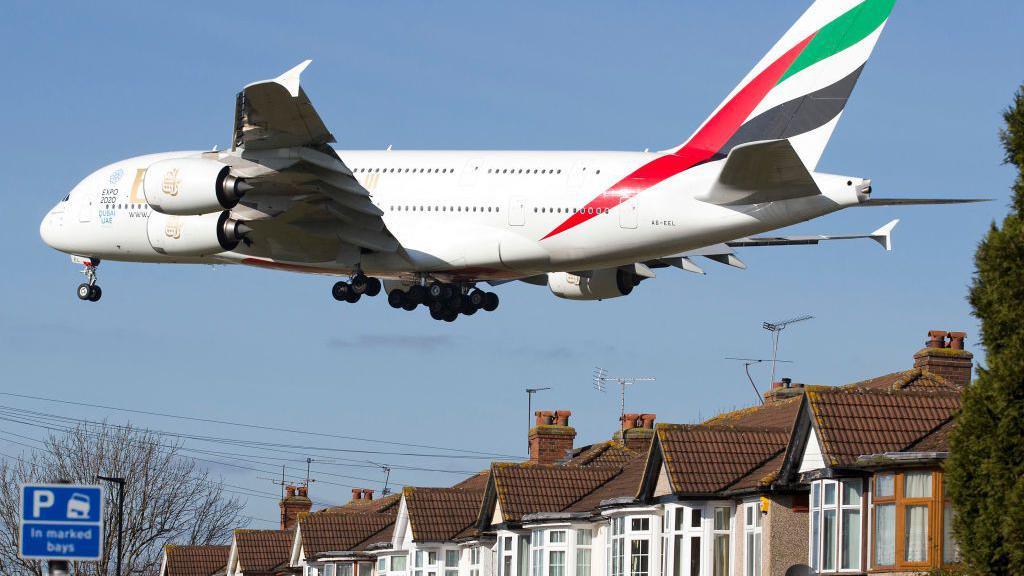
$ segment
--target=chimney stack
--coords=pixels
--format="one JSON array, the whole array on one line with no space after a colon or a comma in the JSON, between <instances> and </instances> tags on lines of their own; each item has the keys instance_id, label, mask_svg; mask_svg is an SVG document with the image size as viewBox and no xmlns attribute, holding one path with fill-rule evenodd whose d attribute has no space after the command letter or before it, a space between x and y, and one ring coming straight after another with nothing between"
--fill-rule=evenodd
<instances>
[{"instance_id":1,"label":"chimney stack","mask_svg":"<svg viewBox=\"0 0 1024 576\"><path fill-rule=\"evenodd\" d=\"M629 413L620 417L620 430L613 435L613 440L622 443L625 448L638 452L646 452L654 435L654 426L656 415L652 413L639 414L635 413Z\"/></svg>"},{"instance_id":2,"label":"chimney stack","mask_svg":"<svg viewBox=\"0 0 1024 576\"><path fill-rule=\"evenodd\" d=\"M915 367L932 374L939 375L957 387L966 387L971 383L973 368L973 354L965 350L966 332L950 332L939 330L928 331L928 338L925 348L919 351L914 355Z\"/></svg>"},{"instance_id":3,"label":"chimney stack","mask_svg":"<svg viewBox=\"0 0 1024 576\"><path fill-rule=\"evenodd\" d=\"M782 378L781 381L774 382L770 391L764 393L765 402L770 403L800 395L804 393L804 384L798 383L793 383L790 378Z\"/></svg>"},{"instance_id":4,"label":"chimney stack","mask_svg":"<svg viewBox=\"0 0 1024 576\"><path fill-rule=\"evenodd\" d=\"M529 432L530 463L550 464L562 461L571 454L576 431L569 424L570 411L535 411L535 425Z\"/></svg>"},{"instance_id":5,"label":"chimney stack","mask_svg":"<svg viewBox=\"0 0 1024 576\"><path fill-rule=\"evenodd\" d=\"M293 529L301 518L310 513L312 506L312 501L308 498L307 491L307 487L298 487L290 485L285 487L285 496L280 503L280 520L281 530L289 530Z\"/></svg>"}]
</instances>

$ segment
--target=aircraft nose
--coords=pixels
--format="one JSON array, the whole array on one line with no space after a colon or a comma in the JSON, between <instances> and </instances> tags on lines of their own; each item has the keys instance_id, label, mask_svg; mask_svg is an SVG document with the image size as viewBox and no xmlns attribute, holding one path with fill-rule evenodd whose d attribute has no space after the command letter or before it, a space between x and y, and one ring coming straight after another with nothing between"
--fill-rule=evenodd
<instances>
[{"instance_id":1,"label":"aircraft nose","mask_svg":"<svg viewBox=\"0 0 1024 576\"><path fill-rule=\"evenodd\" d=\"M44 243L52 248L61 249L60 244L61 223L58 219L62 216L51 211L42 220L39 229L40 236Z\"/></svg>"}]
</instances>

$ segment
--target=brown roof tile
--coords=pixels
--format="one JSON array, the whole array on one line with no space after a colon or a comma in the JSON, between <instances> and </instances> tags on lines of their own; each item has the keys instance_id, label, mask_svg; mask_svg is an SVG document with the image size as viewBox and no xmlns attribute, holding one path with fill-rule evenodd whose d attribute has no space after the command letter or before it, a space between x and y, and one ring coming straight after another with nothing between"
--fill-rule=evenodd
<instances>
[{"instance_id":1,"label":"brown roof tile","mask_svg":"<svg viewBox=\"0 0 1024 576\"><path fill-rule=\"evenodd\" d=\"M939 389L924 391L860 386L808 392L808 400L816 425L826 463L832 466L844 466L852 464L859 456L905 450L933 432L952 418L960 406L960 394Z\"/></svg>"},{"instance_id":2,"label":"brown roof tile","mask_svg":"<svg viewBox=\"0 0 1024 576\"><path fill-rule=\"evenodd\" d=\"M628 449L619 442L609 441L583 447L575 451L566 465L573 467L600 466L615 466L622 467L642 454Z\"/></svg>"},{"instance_id":3,"label":"brown roof tile","mask_svg":"<svg viewBox=\"0 0 1024 576\"><path fill-rule=\"evenodd\" d=\"M720 422L715 425L671 425L659 424L656 429L664 458L664 464L672 484L673 491L678 494L709 494L724 491L783 452L789 439L788 431L732 427L723 427Z\"/></svg>"},{"instance_id":4,"label":"brown roof tile","mask_svg":"<svg viewBox=\"0 0 1024 576\"><path fill-rule=\"evenodd\" d=\"M622 468L620 472L600 487L585 496L567 509L571 512L587 512L597 510L601 503L607 500L625 498L633 499L638 495L643 477L646 457L636 457Z\"/></svg>"},{"instance_id":5,"label":"brown roof tile","mask_svg":"<svg viewBox=\"0 0 1024 576\"><path fill-rule=\"evenodd\" d=\"M231 546L166 545L165 549L166 563L166 576L209 576L225 567L227 563Z\"/></svg>"},{"instance_id":6,"label":"brown roof tile","mask_svg":"<svg viewBox=\"0 0 1024 576\"><path fill-rule=\"evenodd\" d=\"M622 468L605 466L573 467L554 465L495 463L492 467L492 475L504 521L518 522L523 515L541 512L559 512L563 511L617 475Z\"/></svg>"},{"instance_id":7,"label":"brown roof tile","mask_svg":"<svg viewBox=\"0 0 1024 576\"><path fill-rule=\"evenodd\" d=\"M466 490L455 488L420 488L406 487L403 492L410 520L414 542L440 542L452 540L475 522L479 514L483 496L483 490Z\"/></svg>"},{"instance_id":8,"label":"brown roof tile","mask_svg":"<svg viewBox=\"0 0 1024 576\"><path fill-rule=\"evenodd\" d=\"M484 470L465 479L453 485L452 488L457 488L465 490L485 490L490 476L490 470Z\"/></svg>"},{"instance_id":9,"label":"brown roof tile","mask_svg":"<svg viewBox=\"0 0 1024 576\"><path fill-rule=\"evenodd\" d=\"M376 512L385 513L390 511L400 502L400 494L393 494L370 500L352 500L343 505L326 508L317 512L318 513L328 512L331 513L347 513L351 512L360 513L367 513Z\"/></svg>"},{"instance_id":10,"label":"brown roof tile","mask_svg":"<svg viewBox=\"0 0 1024 576\"><path fill-rule=\"evenodd\" d=\"M341 513L325 511L307 516L300 521L299 528L303 549L308 557L331 551L355 551L364 549L367 545L391 539L389 531L393 529L395 514L345 512Z\"/></svg>"},{"instance_id":11,"label":"brown roof tile","mask_svg":"<svg viewBox=\"0 0 1024 576\"><path fill-rule=\"evenodd\" d=\"M294 536L294 531L272 530L256 530L240 529L235 531L235 538L237 549L238 561L243 571L247 576L252 575L270 574L274 568L288 561Z\"/></svg>"},{"instance_id":12,"label":"brown roof tile","mask_svg":"<svg viewBox=\"0 0 1024 576\"><path fill-rule=\"evenodd\" d=\"M802 395L800 395L738 410L718 415L704 422L706 426L725 428L731 427L740 428L752 428L790 431L802 400Z\"/></svg>"},{"instance_id":13,"label":"brown roof tile","mask_svg":"<svg viewBox=\"0 0 1024 576\"><path fill-rule=\"evenodd\" d=\"M888 374L870 379L845 385L837 389L863 388L881 391L916 390L934 390L955 392L960 391L957 387L941 376L918 368L914 368L909 370Z\"/></svg>"}]
</instances>

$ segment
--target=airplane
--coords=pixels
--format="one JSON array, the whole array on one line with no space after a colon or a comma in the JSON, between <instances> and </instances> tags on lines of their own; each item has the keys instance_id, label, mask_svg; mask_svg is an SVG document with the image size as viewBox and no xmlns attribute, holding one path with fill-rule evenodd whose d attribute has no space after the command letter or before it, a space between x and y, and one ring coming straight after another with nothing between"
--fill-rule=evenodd
<instances>
[{"instance_id":1,"label":"airplane","mask_svg":"<svg viewBox=\"0 0 1024 576\"><path fill-rule=\"evenodd\" d=\"M309 59L276 78L249 84L237 94L231 147L223 150L171 152L134 157L103 167L85 178L45 216L39 230L44 242L83 266L87 281L78 287L78 298L89 302L101 299L96 270L102 260L153 263L238 264L288 271L348 277L332 285L333 298L350 303L385 292L389 305L411 311L424 306L436 321L497 309L498 295L478 285L496 286L515 280L548 287L555 296L573 300L601 300L625 296L665 267L703 274L697 257L744 269L735 249L760 246L808 245L831 240L872 239L889 251L895 220L867 235L757 236L851 207L964 203L975 199L874 199L869 178L815 172L816 167L895 4L895 0L817 0L683 144L660 152L611 152L335 150L335 140L299 83Z\"/></svg>"}]
</instances>

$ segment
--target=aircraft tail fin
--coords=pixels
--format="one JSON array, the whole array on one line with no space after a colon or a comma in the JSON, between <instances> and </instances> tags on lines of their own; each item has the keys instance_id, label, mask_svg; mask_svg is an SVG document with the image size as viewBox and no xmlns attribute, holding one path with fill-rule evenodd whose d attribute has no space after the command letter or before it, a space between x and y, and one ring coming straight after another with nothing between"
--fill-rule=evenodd
<instances>
[{"instance_id":1,"label":"aircraft tail fin","mask_svg":"<svg viewBox=\"0 0 1024 576\"><path fill-rule=\"evenodd\" d=\"M861 73L897 0L816 0L796 23L752 70L684 145L672 150L673 154L723 158L736 146L759 141L789 139L809 170L815 169Z\"/></svg>"}]
</instances>

